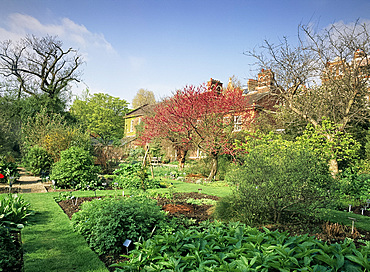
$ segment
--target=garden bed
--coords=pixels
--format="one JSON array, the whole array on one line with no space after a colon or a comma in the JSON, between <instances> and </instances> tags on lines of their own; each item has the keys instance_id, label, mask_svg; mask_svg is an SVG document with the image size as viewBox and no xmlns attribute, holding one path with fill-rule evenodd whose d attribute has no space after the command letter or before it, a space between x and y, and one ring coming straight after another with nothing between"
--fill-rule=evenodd
<instances>
[{"instance_id":1,"label":"garden bed","mask_svg":"<svg viewBox=\"0 0 370 272\"><path fill-rule=\"evenodd\" d=\"M299 235L308 234L328 243L342 242L346 238L352 238L357 246L364 243L360 240L366 240L370 241L370 232L362 230L359 230L355 228L353 234L351 227L341 225L327 222L312 222L304 226L297 224L271 225L263 226L271 230L287 231L291 235ZM170 217L184 217L195 220L197 222L211 219L211 210L214 205L199 205L192 203L188 203L188 199L207 200L213 200L217 201L219 197L194 192L192 193L174 193L171 199L160 197L156 199L159 206L161 206L163 210L167 211ZM81 204L86 201L90 201L102 197L80 197L76 198L59 201L59 205L68 216L70 219L75 212L79 211ZM101 260L109 267L112 263L121 262L125 259L119 256L100 256ZM356 213L361 213L360 207L354 207L353 210ZM364 215L369 215L369 213L364 213ZM263 230L262 226L260 229Z\"/></svg>"}]
</instances>

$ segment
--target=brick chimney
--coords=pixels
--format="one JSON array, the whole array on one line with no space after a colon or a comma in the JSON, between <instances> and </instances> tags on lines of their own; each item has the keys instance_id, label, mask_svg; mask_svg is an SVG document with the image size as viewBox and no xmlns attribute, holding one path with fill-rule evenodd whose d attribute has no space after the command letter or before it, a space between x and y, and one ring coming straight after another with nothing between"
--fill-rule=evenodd
<instances>
[{"instance_id":1,"label":"brick chimney","mask_svg":"<svg viewBox=\"0 0 370 272\"><path fill-rule=\"evenodd\" d=\"M258 81L254 79L249 79L247 83L248 92L252 92L255 91L258 85Z\"/></svg>"}]
</instances>

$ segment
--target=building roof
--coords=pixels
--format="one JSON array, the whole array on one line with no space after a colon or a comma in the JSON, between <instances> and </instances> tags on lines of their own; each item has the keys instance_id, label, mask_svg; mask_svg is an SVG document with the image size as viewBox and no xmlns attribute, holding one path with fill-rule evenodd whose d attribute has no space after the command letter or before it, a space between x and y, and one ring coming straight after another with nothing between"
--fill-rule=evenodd
<instances>
[{"instance_id":1,"label":"building roof","mask_svg":"<svg viewBox=\"0 0 370 272\"><path fill-rule=\"evenodd\" d=\"M142 106L135 109L128 113L124 116L124 119L134 117L142 116L147 115L153 112L153 110L156 105L157 104L146 104Z\"/></svg>"}]
</instances>

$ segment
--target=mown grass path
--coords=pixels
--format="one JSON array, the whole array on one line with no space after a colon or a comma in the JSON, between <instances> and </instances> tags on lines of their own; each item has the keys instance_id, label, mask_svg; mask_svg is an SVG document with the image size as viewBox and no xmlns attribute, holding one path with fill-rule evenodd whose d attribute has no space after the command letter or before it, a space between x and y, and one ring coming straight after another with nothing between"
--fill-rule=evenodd
<instances>
[{"instance_id":1,"label":"mown grass path","mask_svg":"<svg viewBox=\"0 0 370 272\"><path fill-rule=\"evenodd\" d=\"M23 194L24 199L30 203L32 208L36 213L22 232L22 239L24 247L24 272L41 272L56 271L64 272L79 271L83 272L90 271L108 271L104 265L99 259L95 253L90 249L82 236L73 231L70 221L67 216L60 208L53 198L56 194L42 193L35 194Z\"/></svg>"}]
</instances>

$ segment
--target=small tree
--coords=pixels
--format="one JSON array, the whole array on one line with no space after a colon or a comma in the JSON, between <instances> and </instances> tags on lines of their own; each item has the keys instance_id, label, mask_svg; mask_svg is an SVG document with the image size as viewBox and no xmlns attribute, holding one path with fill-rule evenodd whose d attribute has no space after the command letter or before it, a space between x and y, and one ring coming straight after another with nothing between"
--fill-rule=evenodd
<instances>
[{"instance_id":1,"label":"small tree","mask_svg":"<svg viewBox=\"0 0 370 272\"><path fill-rule=\"evenodd\" d=\"M208 179L211 180L217 173L219 155L227 153L233 153L233 140L239 133L239 128L235 129L234 117L238 116L240 121L240 127L248 122L251 115L247 109L248 105L248 101L246 97L242 96L242 91L236 88L232 88L219 92L218 88L210 89L203 85L198 87L190 86L178 91L171 97L158 104L154 109L154 115L144 118L145 128L140 138L145 142L147 142L154 138L160 138L171 143L176 150L183 155L180 160L184 157L189 149L194 148L198 148L203 151L211 158L212 164L210 173Z\"/></svg>"}]
</instances>

